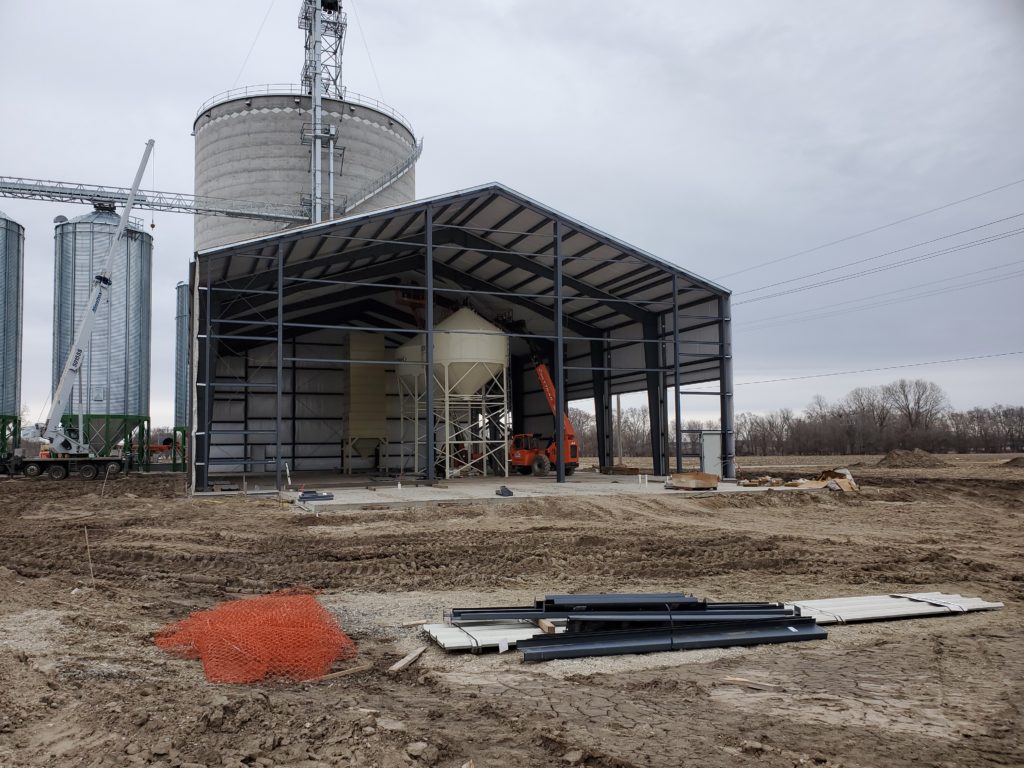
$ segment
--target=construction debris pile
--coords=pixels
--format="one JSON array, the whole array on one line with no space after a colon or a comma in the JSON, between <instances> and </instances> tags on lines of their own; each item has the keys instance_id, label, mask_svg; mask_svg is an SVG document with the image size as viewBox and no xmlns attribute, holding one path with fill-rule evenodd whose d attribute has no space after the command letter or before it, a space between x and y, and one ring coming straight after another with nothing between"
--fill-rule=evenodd
<instances>
[{"instance_id":1,"label":"construction debris pile","mask_svg":"<svg viewBox=\"0 0 1024 768\"><path fill-rule=\"evenodd\" d=\"M786 481L778 477L764 476L757 478L740 480L738 485L745 487L779 487L796 488L806 490L829 490L849 493L859 490L850 470L845 468L839 468L834 470L825 470L812 479L802 478Z\"/></svg>"},{"instance_id":2,"label":"construction debris pile","mask_svg":"<svg viewBox=\"0 0 1024 768\"><path fill-rule=\"evenodd\" d=\"M756 478L739 480L737 484L742 487L779 487L783 486L785 482L783 478L779 477L773 477L769 475L765 475Z\"/></svg>"},{"instance_id":3,"label":"construction debris pile","mask_svg":"<svg viewBox=\"0 0 1024 768\"><path fill-rule=\"evenodd\" d=\"M716 647L737 646L823 639L828 635L812 617L801 617L799 610L779 603L744 602L719 604L681 593L656 593L652 594L602 594L548 595L531 606L452 609L446 624L425 625L424 630L446 650L479 650L491 646L503 651L514 645L523 651L524 660L529 661Z\"/></svg>"}]
</instances>

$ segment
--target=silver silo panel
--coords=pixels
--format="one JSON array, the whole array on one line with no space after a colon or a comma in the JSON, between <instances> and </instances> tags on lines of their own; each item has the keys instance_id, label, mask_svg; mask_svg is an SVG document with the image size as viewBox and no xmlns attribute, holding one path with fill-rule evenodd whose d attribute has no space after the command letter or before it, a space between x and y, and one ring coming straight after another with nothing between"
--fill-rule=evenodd
<instances>
[{"instance_id":1,"label":"silver silo panel","mask_svg":"<svg viewBox=\"0 0 1024 768\"><path fill-rule=\"evenodd\" d=\"M23 313L23 294L24 228L0 211L0 454L8 453L19 443L21 348Z\"/></svg>"},{"instance_id":2,"label":"silver silo panel","mask_svg":"<svg viewBox=\"0 0 1024 768\"><path fill-rule=\"evenodd\" d=\"M186 427L189 423L189 341L190 337L189 318L189 288L188 283L182 282L176 286L176 337L175 360L175 400L174 427Z\"/></svg>"},{"instance_id":3,"label":"silver silo panel","mask_svg":"<svg viewBox=\"0 0 1024 768\"><path fill-rule=\"evenodd\" d=\"M253 86L221 94L204 104L195 120L195 195L295 205L310 203L310 146L308 138L311 98L295 86ZM369 193L370 197L351 212L358 213L408 202L415 198L415 160L419 149L409 121L386 105L349 92L344 101L324 96L322 108L323 130L336 132L334 187L336 218L349 200L354 204ZM195 249L199 250L274 232L287 226L280 222L209 216L195 216ZM328 195L328 161L323 162L323 189L325 201ZM400 169L401 175L380 187L375 184ZM322 218L330 218L326 208Z\"/></svg>"},{"instance_id":4,"label":"silver silo panel","mask_svg":"<svg viewBox=\"0 0 1024 768\"><path fill-rule=\"evenodd\" d=\"M74 387L66 416L74 427L80 414L94 451L109 451L128 434L140 428L148 429L150 390L151 273L152 237L133 224L127 230L116 252L112 272L112 286L105 306L100 308L87 351L86 362ZM57 384L73 337L92 289L94 275L102 270L110 244L118 226L119 216L111 211L98 210L60 224L55 229L54 320L53 345L53 388Z\"/></svg>"}]
</instances>

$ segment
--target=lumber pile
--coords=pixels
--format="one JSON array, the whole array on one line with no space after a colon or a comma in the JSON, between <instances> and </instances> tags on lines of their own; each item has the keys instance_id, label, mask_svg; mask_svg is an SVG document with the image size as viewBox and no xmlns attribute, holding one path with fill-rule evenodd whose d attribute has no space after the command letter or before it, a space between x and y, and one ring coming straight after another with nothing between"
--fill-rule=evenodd
<instances>
[{"instance_id":1,"label":"lumber pile","mask_svg":"<svg viewBox=\"0 0 1024 768\"><path fill-rule=\"evenodd\" d=\"M760 477L751 479L742 479L737 484L742 487L780 487L784 485L784 480L780 477L773 477L769 475L765 475Z\"/></svg>"},{"instance_id":2,"label":"lumber pile","mask_svg":"<svg viewBox=\"0 0 1024 768\"><path fill-rule=\"evenodd\" d=\"M718 486L720 479L718 475L696 471L676 473L670 474L664 486L666 489L683 490L716 490Z\"/></svg>"}]
</instances>

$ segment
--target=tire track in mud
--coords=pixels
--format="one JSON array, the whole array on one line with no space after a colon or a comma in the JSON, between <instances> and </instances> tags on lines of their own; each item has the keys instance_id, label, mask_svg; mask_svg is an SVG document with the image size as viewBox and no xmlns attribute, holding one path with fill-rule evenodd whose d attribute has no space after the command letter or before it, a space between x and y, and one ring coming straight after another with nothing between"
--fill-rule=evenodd
<instances>
[{"instance_id":1,"label":"tire track in mud","mask_svg":"<svg viewBox=\"0 0 1024 768\"><path fill-rule=\"evenodd\" d=\"M990 563L959 557L943 547L909 548L880 545L851 549L845 541L824 539L812 543L795 536L757 536L701 530L697 535L671 531L656 535L643 530L627 535L622 529L594 527L583 532L551 531L511 534L499 531L461 531L457 537L443 531L402 535L315 540L303 535L269 537L263 540L160 535L158 547L144 529L90 531L92 561L97 578L119 581L174 581L192 585L263 591L300 584L323 589L387 590L506 586L515 582L578 583L613 589L617 583L654 580L684 584L694 579L738 572L784 574L821 573L850 580L898 583L1002 582L1000 568ZM79 530L58 533L42 542L30 534L4 538L0 543L2 560L24 576L68 573L83 578L88 572L86 548Z\"/></svg>"},{"instance_id":2,"label":"tire track in mud","mask_svg":"<svg viewBox=\"0 0 1024 768\"><path fill-rule=\"evenodd\" d=\"M26 577L61 574L82 580L89 572L82 526L89 525L92 561L97 577L116 581L175 582L204 590L265 591L293 585L368 591L506 586L533 582L613 590L623 583L653 580L685 586L688 581L728 573L812 574L847 583L929 584L974 582L1024 596L1024 570L1011 558L981 558L941 537L898 543L819 533L814 527L873 525L891 524L894 515L906 516L906 527L916 527L929 518L929 509L903 503L904 488L875 494L898 505L894 510L871 496L780 493L704 497L642 496L531 499L517 505L461 505L367 510L365 519L357 512L321 516L297 515L272 502L133 499L85 500L94 517L84 521L38 519L0 512L0 559ZM358 528L369 521L386 521L391 516L407 525L383 530ZM975 521L982 531L998 523L999 517L991 508ZM37 509L29 492L22 505L27 514ZM329 536L313 529L328 524Z\"/></svg>"}]
</instances>

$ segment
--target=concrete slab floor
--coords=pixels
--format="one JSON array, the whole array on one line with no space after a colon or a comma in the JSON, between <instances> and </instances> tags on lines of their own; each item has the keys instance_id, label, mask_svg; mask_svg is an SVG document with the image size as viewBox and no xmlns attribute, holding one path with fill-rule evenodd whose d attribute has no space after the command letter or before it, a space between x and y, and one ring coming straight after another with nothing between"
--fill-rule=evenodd
<instances>
[{"instance_id":1,"label":"concrete slab floor","mask_svg":"<svg viewBox=\"0 0 1024 768\"><path fill-rule=\"evenodd\" d=\"M334 493L334 500L306 502L308 508L334 508L361 507L370 504L403 505L424 505L438 502L471 501L514 502L518 499L567 496L608 495L674 495L695 498L726 493L762 493L768 491L768 487L740 487L734 482L721 482L717 491L689 491L671 490L664 487L665 477L645 476L612 476L579 472L560 485L552 475L544 478L517 475L509 477L477 477L442 480L433 486L415 485L415 479L404 480L399 488L392 483L375 482L368 476L341 476L330 473L294 473L287 496L297 497L299 489ZM266 491L273 483L273 476L249 476L243 485L239 477L229 480L250 492ZM494 492L503 485L513 492L512 497L500 497ZM803 489L777 487L773 490L799 492Z\"/></svg>"}]
</instances>

